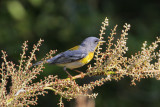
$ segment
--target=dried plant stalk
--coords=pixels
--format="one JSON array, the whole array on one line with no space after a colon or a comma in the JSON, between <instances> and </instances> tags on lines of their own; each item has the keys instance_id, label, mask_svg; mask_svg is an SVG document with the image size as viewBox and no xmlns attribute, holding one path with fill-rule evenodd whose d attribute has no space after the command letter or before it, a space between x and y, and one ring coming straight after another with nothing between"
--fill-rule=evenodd
<instances>
[{"instance_id":1,"label":"dried plant stalk","mask_svg":"<svg viewBox=\"0 0 160 107\"><path fill-rule=\"evenodd\" d=\"M108 41L106 44L106 50L102 52L102 48L99 46L95 53L95 62L93 65L89 65L86 73L83 74L84 77L90 76L103 75L102 78L95 81L91 81L90 83L81 85L77 84L76 80L81 78L81 74L73 76L72 79L68 78L62 79L57 76L50 75L39 82L32 82L42 71L43 73L44 68L43 64L45 63L47 59L51 58L53 54L55 54L56 50L51 50L42 61L38 66L32 66L32 61L36 60L36 56L35 51L39 51L39 47L43 41L41 38L37 44L38 45L34 45L30 56L26 56L26 52L28 49L28 44L27 46L28 41L24 42L22 49L22 54L20 54L21 58L19 61L19 65L15 65L12 61L7 61L7 55L5 51L2 51L2 56L3 62L1 63L0 74L1 78L0 89L0 107L7 106L26 106L33 105L37 104L38 95L44 95L48 90L52 90L56 95L60 95L60 101L58 105L61 107L65 107L61 98L70 100L76 98L80 96L85 96L91 98L95 98L99 93L94 93L88 94L88 91L93 90L95 87L103 85L105 82L113 80L119 80L125 76L129 76L132 79L131 82L132 85L136 85L135 81L139 81L143 78L155 78L160 81L160 50L156 51L157 47L159 49L160 38L158 36L156 41L151 44L153 45L147 46L147 42L143 42L142 50L128 58L124 56L128 50L128 47L126 46L128 33L127 33L130 29L130 24L124 24L122 32L119 39L115 40L116 42L115 44L113 40L116 34L117 24L113 29L108 37ZM100 39L104 39L105 32L106 28L109 25L107 17L102 24L99 36L100 36ZM7 93L6 86L8 82L9 76L11 79L12 85L10 89L9 93ZM154 63L152 62L153 58L155 61Z\"/></svg>"}]
</instances>

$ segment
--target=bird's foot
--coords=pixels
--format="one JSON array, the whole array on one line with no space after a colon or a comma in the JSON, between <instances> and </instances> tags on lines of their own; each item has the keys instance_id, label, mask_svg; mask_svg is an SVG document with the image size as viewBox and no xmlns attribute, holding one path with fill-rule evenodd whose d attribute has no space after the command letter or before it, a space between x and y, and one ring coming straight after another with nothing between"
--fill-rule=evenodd
<instances>
[{"instance_id":1,"label":"bird's foot","mask_svg":"<svg viewBox=\"0 0 160 107\"><path fill-rule=\"evenodd\" d=\"M72 76L70 75L68 75L68 79L69 77L71 81L72 80Z\"/></svg>"},{"instance_id":2,"label":"bird's foot","mask_svg":"<svg viewBox=\"0 0 160 107\"><path fill-rule=\"evenodd\" d=\"M80 71L76 70L75 71L81 74L81 78L84 78L84 73Z\"/></svg>"},{"instance_id":3,"label":"bird's foot","mask_svg":"<svg viewBox=\"0 0 160 107\"><path fill-rule=\"evenodd\" d=\"M72 79L72 75L66 70L65 71L68 75L68 79L69 77L71 81Z\"/></svg>"},{"instance_id":4,"label":"bird's foot","mask_svg":"<svg viewBox=\"0 0 160 107\"><path fill-rule=\"evenodd\" d=\"M84 78L84 74L85 73L81 72L81 78Z\"/></svg>"}]
</instances>

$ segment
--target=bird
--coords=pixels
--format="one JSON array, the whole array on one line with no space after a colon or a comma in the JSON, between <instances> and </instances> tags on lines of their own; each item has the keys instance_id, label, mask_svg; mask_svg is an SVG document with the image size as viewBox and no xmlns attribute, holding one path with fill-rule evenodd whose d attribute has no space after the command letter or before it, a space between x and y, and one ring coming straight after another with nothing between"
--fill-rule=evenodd
<instances>
[{"instance_id":1,"label":"bird","mask_svg":"<svg viewBox=\"0 0 160 107\"><path fill-rule=\"evenodd\" d=\"M62 52L51 58L47 60L46 59L46 63L53 64L64 67L64 71L66 71L66 73L70 76L71 76L69 72L66 70L67 68L72 70L73 69L74 69L84 66L84 65L89 63L93 58L94 57L94 53L97 47L102 43L107 42L103 40L98 39L100 38L94 37L88 37L84 40L83 40L81 44L73 47L74 48L71 48L66 51ZM42 63L42 61L40 61L36 63L33 65L38 65Z\"/></svg>"}]
</instances>

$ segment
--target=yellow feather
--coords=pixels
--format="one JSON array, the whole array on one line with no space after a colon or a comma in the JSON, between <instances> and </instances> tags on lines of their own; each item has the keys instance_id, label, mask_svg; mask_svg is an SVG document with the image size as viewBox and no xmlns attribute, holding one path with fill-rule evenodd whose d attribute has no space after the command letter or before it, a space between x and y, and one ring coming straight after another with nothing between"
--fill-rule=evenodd
<instances>
[{"instance_id":1,"label":"yellow feather","mask_svg":"<svg viewBox=\"0 0 160 107\"><path fill-rule=\"evenodd\" d=\"M78 50L79 48L79 46L76 46L69 49L70 50L72 51L73 50Z\"/></svg>"},{"instance_id":2,"label":"yellow feather","mask_svg":"<svg viewBox=\"0 0 160 107\"><path fill-rule=\"evenodd\" d=\"M86 64L90 62L94 56L94 52L90 52L86 57L80 60L81 63Z\"/></svg>"}]
</instances>

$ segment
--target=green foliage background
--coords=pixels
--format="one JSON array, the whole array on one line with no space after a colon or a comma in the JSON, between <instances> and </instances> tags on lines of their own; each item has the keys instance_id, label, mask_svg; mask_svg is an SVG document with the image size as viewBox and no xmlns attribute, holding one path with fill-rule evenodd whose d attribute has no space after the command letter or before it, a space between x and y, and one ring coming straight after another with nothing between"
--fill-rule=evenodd
<instances>
[{"instance_id":1,"label":"green foliage background","mask_svg":"<svg viewBox=\"0 0 160 107\"><path fill-rule=\"evenodd\" d=\"M79 44L85 38L89 36L95 36L99 37L99 32L101 23L107 15L110 25L107 29L105 37L106 40L110 32L110 29L114 27L114 25L119 24L117 32L119 35L123 25L126 21L127 23L131 24L131 30L129 31L128 42L129 51L126 56L129 56L140 50L142 45L143 41L147 41L150 43L156 40L156 37L160 35L160 1L134 0L0 0L0 50L6 50L9 56L8 59L18 63L19 55L21 52L21 46L24 41L29 40L30 50L32 49L32 45L37 42L41 38L45 40L42 46L39 53L37 53L37 59L41 59L51 49L58 49L58 53L67 50L67 49ZM126 78L121 80L117 82L116 81L108 82L101 87L97 87L94 91L99 93L99 94L96 100L96 107L144 107L156 107L160 106L160 82L154 79L145 79L143 80L135 86L130 86L130 80L127 76ZM50 107L57 106L58 101L59 97L54 95L54 93L50 92L45 97L41 96L39 98L37 107L43 107L45 106ZM39 78L42 78L50 74L57 75L61 78L65 78L67 76L61 67L53 66L46 65L46 68ZM66 106L73 106L74 100L68 102L64 100ZM86 83L91 80L86 78L86 79L79 81L81 83ZM86 67L86 66L79 69L85 72Z\"/></svg>"}]
</instances>

